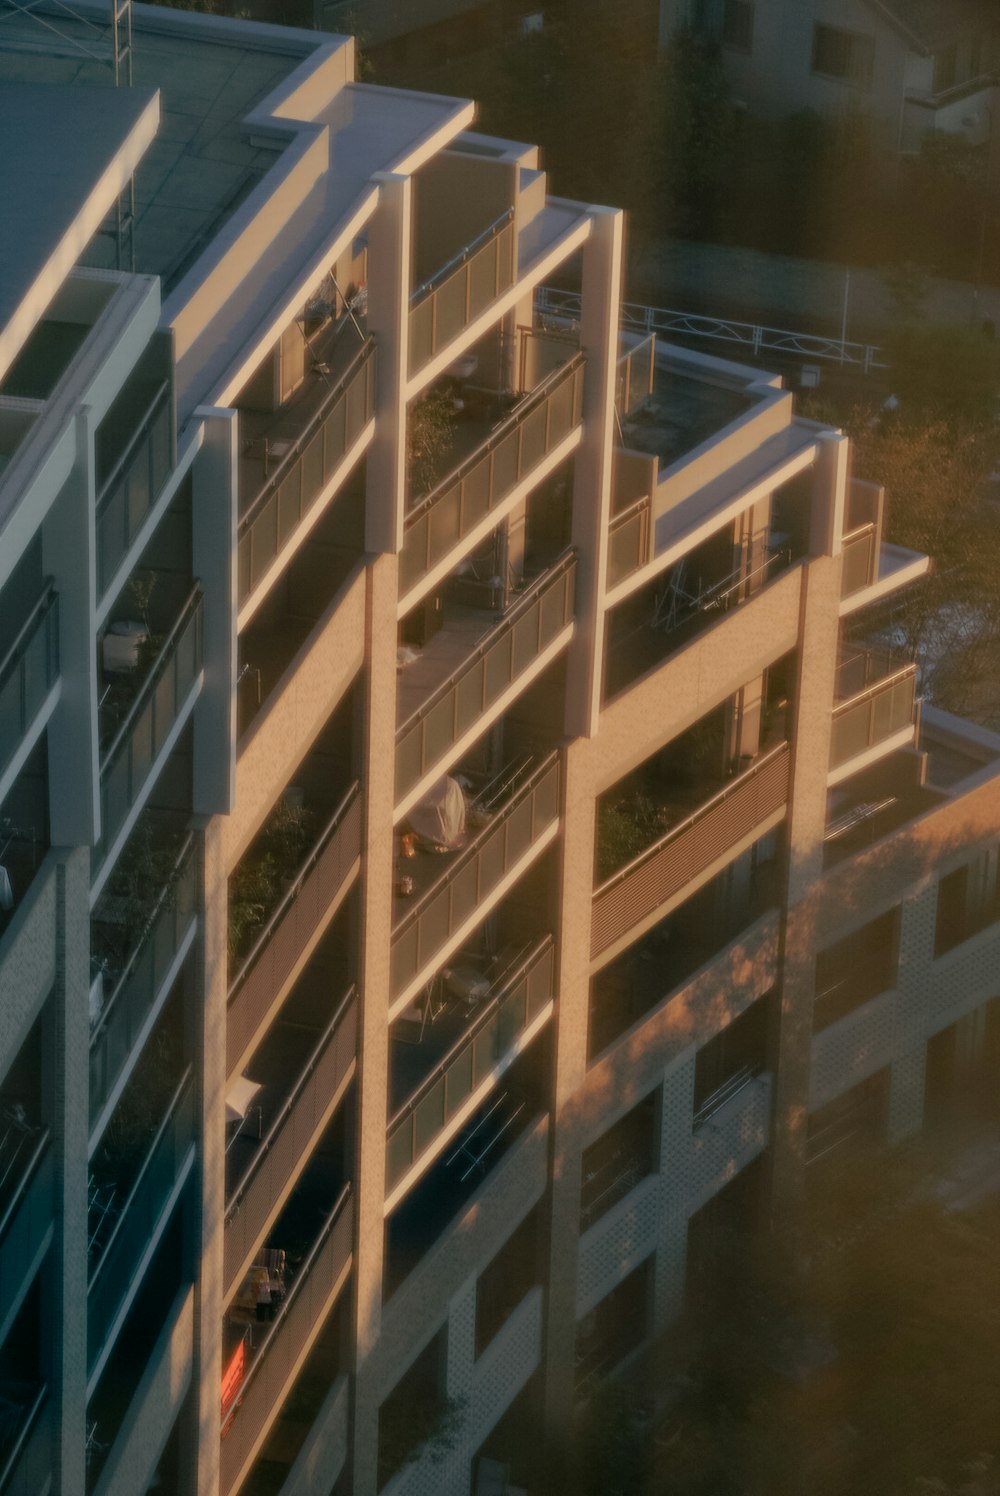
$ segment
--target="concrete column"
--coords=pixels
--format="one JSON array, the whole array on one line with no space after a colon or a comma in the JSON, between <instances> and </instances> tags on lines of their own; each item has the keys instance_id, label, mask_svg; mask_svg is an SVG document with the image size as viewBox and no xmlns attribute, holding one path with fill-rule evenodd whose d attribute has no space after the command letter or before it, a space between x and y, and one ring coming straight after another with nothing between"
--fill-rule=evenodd
<instances>
[{"instance_id":1,"label":"concrete column","mask_svg":"<svg viewBox=\"0 0 1000 1496\"><path fill-rule=\"evenodd\" d=\"M388 1082L388 1021L393 862L394 756L390 746L394 742L396 699L395 630L398 566L394 556L378 558L367 572L366 625L366 655L371 664L367 675L366 728L361 779L365 787L365 823L362 898L362 926L359 971L360 1004L357 1077L358 1143L355 1178L356 1244L353 1276L356 1359L353 1490L356 1496L375 1496L377 1471L377 1420L379 1383L367 1361L378 1341L381 1323L384 1219L383 1214Z\"/></svg>"},{"instance_id":2,"label":"concrete column","mask_svg":"<svg viewBox=\"0 0 1000 1496\"><path fill-rule=\"evenodd\" d=\"M89 1025L89 853L85 847L66 853L57 870L57 976L50 1006L53 1056L51 1117L55 1168L54 1231L47 1289L42 1295L43 1336L52 1358L49 1373L54 1394L55 1428L53 1455L53 1491L66 1492L85 1490L84 1458L87 1392L87 1284Z\"/></svg>"},{"instance_id":3,"label":"concrete column","mask_svg":"<svg viewBox=\"0 0 1000 1496\"><path fill-rule=\"evenodd\" d=\"M50 836L52 845L89 846L97 839L99 818L98 683L94 617L96 605L95 496L92 456L94 448L93 411L87 406L78 411L76 421L76 463L71 476L47 516L42 531L44 573L52 576L59 595L59 636L61 695L48 729Z\"/></svg>"},{"instance_id":4,"label":"concrete column","mask_svg":"<svg viewBox=\"0 0 1000 1496\"><path fill-rule=\"evenodd\" d=\"M237 575L236 549L238 454L238 417L236 411L201 408L195 414L205 421L204 441L192 468L192 539L193 571L203 587L203 638L204 684L193 714L194 746L194 812L199 815L231 812L235 797L236 737Z\"/></svg>"},{"instance_id":5,"label":"concrete column","mask_svg":"<svg viewBox=\"0 0 1000 1496\"><path fill-rule=\"evenodd\" d=\"M402 547L407 465L406 414L409 347L409 308L412 225L412 186L409 178L379 172L372 179L380 185L379 205L370 223L368 266L368 327L376 342L375 407L375 433L367 458L367 484L365 541L367 551L396 553Z\"/></svg>"},{"instance_id":6,"label":"concrete column","mask_svg":"<svg viewBox=\"0 0 1000 1496\"><path fill-rule=\"evenodd\" d=\"M566 729L569 736L594 736L598 726L604 642L604 594L606 582L614 438L614 402L619 332L624 217L620 211L592 207L592 232L583 249L582 298L580 341L587 358L583 403L583 436L575 458L571 539L577 550L576 589L576 630L569 654Z\"/></svg>"},{"instance_id":7,"label":"concrete column","mask_svg":"<svg viewBox=\"0 0 1000 1496\"><path fill-rule=\"evenodd\" d=\"M222 821L215 818L196 824L196 857L200 857L199 902L199 928L194 951L193 1060L202 1081L197 1095L196 1132L201 1167L194 1224L195 1288L193 1343L193 1395L184 1411L191 1423L181 1444L186 1458L196 1461L196 1467L185 1470L186 1488L203 1496L217 1496L219 1473L221 1360L221 1329L223 1306L223 1240L225 1197L225 1122L227 993L227 884Z\"/></svg>"}]
</instances>

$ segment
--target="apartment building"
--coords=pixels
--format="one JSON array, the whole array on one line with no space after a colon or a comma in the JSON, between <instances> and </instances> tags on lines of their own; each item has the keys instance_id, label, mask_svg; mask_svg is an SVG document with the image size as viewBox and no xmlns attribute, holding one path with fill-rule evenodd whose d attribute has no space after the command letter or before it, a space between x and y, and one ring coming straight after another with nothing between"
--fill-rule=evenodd
<instances>
[{"instance_id":1,"label":"apartment building","mask_svg":"<svg viewBox=\"0 0 1000 1496\"><path fill-rule=\"evenodd\" d=\"M543 1418L564 1429L602 1378L635 1363L736 1228L776 1209L857 1137L904 1138L997 1061L1000 739L919 706L914 665L892 658L878 610L929 563L882 540L881 492L852 475L844 436L797 417L781 381L620 328L620 213L551 196L532 147L475 134L472 103L354 83L351 40L138 6L115 44L102 6L8 15L0 53L3 197L0 350L0 1493L530 1493ZM539 292L557 271L579 283L562 301Z\"/></svg>"},{"instance_id":2,"label":"apartment building","mask_svg":"<svg viewBox=\"0 0 1000 1496\"><path fill-rule=\"evenodd\" d=\"M924 136L935 130L961 134L974 146L990 141L995 79L1000 62L1000 21L988 0L799 0L660 0L661 45L680 27L689 27L719 40L726 69L736 94L756 111L776 116L810 108L827 117L859 112L871 120L880 145L891 154L919 152Z\"/></svg>"}]
</instances>

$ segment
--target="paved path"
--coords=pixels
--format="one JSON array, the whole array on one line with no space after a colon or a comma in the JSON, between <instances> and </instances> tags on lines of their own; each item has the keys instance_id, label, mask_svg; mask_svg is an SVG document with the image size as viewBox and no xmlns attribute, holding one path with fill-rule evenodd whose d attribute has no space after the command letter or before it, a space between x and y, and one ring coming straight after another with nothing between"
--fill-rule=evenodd
<instances>
[{"instance_id":1,"label":"paved path","mask_svg":"<svg viewBox=\"0 0 1000 1496\"><path fill-rule=\"evenodd\" d=\"M629 271L627 300L647 300L663 307L730 316L787 327L839 335L842 323L846 267L734 247L668 240L659 248L637 256ZM980 293L978 312L974 288L967 283L935 278L922 309L927 320L963 325L989 317L1000 330L1000 290L989 286ZM891 306L880 272L852 269L849 282L847 339L875 343L884 335Z\"/></svg>"}]
</instances>

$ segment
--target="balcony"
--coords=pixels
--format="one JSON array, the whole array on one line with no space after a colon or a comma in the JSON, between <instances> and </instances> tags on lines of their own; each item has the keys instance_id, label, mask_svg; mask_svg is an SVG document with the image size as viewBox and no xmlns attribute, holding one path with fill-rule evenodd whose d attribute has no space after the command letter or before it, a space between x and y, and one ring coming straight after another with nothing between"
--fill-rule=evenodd
<instances>
[{"instance_id":1,"label":"balcony","mask_svg":"<svg viewBox=\"0 0 1000 1496\"><path fill-rule=\"evenodd\" d=\"M697 1122L692 1133L689 1172L692 1206L697 1209L762 1152L768 1143L770 1135L772 1077L769 1071L746 1077L745 1082L737 1085L735 1077L730 1091L708 1117Z\"/></svg>"},{"instance_id":2,"label":"balcony","mask_svg":"<svg viewBox=\"0 0 1000 1496\"><path fill-rule=\"evenodd\" d=\"M134 434L109 475L99 488L96 507L97 587L99 599L104 596L132 546L147 516L152 509L173 467L173 415L170 386L164 381L157 389L137 425Z\"/></svg>"},{"instance_id":3,"label":"balcony","mask_svg":"<svg viewBox=\"0 0 1000 1496\"><path fill-rule=\"evenodd\" d=\"M227 1074L232 1076L245 1061L268 1017L328 923L361 855L361 804L359 786L354 784L324 827L293 882L274 911L230 986L228 1001Z\"/></svg>"},{"instance_id":4,"label":"balcony","mask_svg":"<svg viewBox=\"0 0 1000 1496\"><path fill-rule=\"evenodd\" d=\"M592 909L591 958L595 959L644 922L676 894L752 836L762 834L784 810L789 792L790 746L783 742L769 751L595 890Z\"/></svg>"},{"instance_id":5,"label":"balcony","mask_svg":"<svg viewBox=\"0 0 1000 1496\"><path fill-rule=\"evenodd\" d=\"M154 1022L183 952L187 949L197 916L197 869L193 840L188 836L140 934L138 942L113 985L110 995L102 1003L90 1036L90 1063L89 1116L92 1129L114 1090L141 1038ZM103 988L104 974L98 975Z\"/></svg>"},{"instance_id":6,"label":"balcony","mask_svg":"<svg viewBox=\"0 0 1000 1496\"><path fill-rule=\"evenodd\" d=\"M626 419L642 406L654 394L656 365L656 342L655 333L651 333L619 357L616 369L615 406L620 421Z\"/></svg>"},{"instance_id":7,"label":"balcony","mask_svg":"<svg viewBox=\"0 0 1000 1496\"><path fill-rule=\"evenodd\" d=\"M310 384L310 399L299 400L281 420L272 422L266 435L250 438L246 447L259 456L244 456L240 471L241 516L238 527L238 603L243 605L299 531L310 512L374 416L375 343L369 338L353 355L340 377ZM270 457L279 456L278 464L269 471Z\"/></svg>"},{"instance_id":8,"label":"balcony","mask_svg":"<svg viewBox=\"0 0 1000 1496\"><path fill-rule=\"evenodd\" d=\"M50 1239L54 1215L54 1161L49 1135L46 1129L36 1139L0 1216L0 1280L4 1285L3 1302L0 1306L0 1332L5 1335L22 1300L23 1292L38 1265Z\"/></svg>"},{"instance_id":9,"label":"balcony","mask_svg":"<svg viewBox=\"0 0 1000 1496\"><path fill-rule=\"evenodd\" d=\"M513 207L503 213L476 238L411 294L409 318L409 373L412 377L515 283L515 231Z\"/></svg>"},{"instance_id":10,"label":"balcony","mask_svg":"<svg viewBox=\"0 0 1000 1496\"><path fill-rule=\"evenodd\" d=\"M581 422L585 358L579 352L521 399L516 408L481 441L443 481L411 508L406 517L400 564L400 591L405 594L450 553L525 481Z\"/></svg>"},{"instance_id":11,"label":"balcony","mask_svg":"<svg viewBox=\"0 0 1000 1496\"><path fill-rule=\"evenodd\" d=\"M260 1449L298 1371L341 1290L351 1265L354 1221L353 1199L349 1186L344 1189L311 1248L251 1364L240 1389L239 1399L222 1431L220 1489L224 1496L236 1489Z\"/></svg>"},{"instance_id":12,"label":"balcony","mask_svg":"<svg viewBox=\"0 0 1000 1496\"><path fill-rule=\"evenodd\" d=\"M576 560L574 552L569 551L525 588L498 622L484 628L484 609L460 606L450 609L441 628L417 660L401 672L397 691L396 798L399 803L473 730L488 725L482 720L518 680L525 677L572 623Z\"/></svg>"},{"instance_id":13,"label":"balcony","mask_svg":"<svg viewBox=\"0 0 1000 1496\"><path fill-rule=\"evenodd\" d=\"M357 1000L353 989L341 1004L314 1049L293 1088L252 1155L249 1166L227 1200L224 1241L224 1298L229 1298L252 1261L255 1250L330 1119L354 1065L357 1031Z\"/></svg>"},{"instance_id":14,"label":"balcony","mask_svg":"<svg viewBox=\"0 0 1000 1496\"><path fill-rule=\"evenodd\" d=\"M133 1286L151 1257L194 1155L195 1100L191 1069L187 1070L172 1098L103 1249L89 1276L87 1307L87 1339L89 1376L93 1377L99 1359Z\"/></svg>"},{"instance_id":15,"label":"balcony","mask_svg":"<svg viewBox=\"0 0 1000 1496\"><path fill-rule=\"evenodd\" d=\"M842 655L838 671L836 695L838 704L833 709L830 755L830 771L837 770L875 749L897 747L914 733L916 720L916 663L897 664L888 650L866 648Z\"/></svg>"},{"instance_id":16,"label":"balcony","mask_svg":"<svg viewBox=\"0 0 1000 1496\"><path fill-rule=\"evenodd\" d=\"M560 810L560 764L558 754L553 752L510 796L476 838L452 859L449 866L414 903L397 902L397 922L393 928L390 963L390 995L394 1000L408 990L472 919L484 917L483 905L551 827L557 823Z\"/></svg>"},{"instance_id":17,"label":"balcony","mask_svg":"<svg viewBox=\"0 0 1000 1496\"><path fill-rule=\"evenodd\" d=\"M49 582L0 663L0 780L8 768L42 708L59 674L58 596Z\"/></svg>"},{"instance_id":18,"label":"balcony","mask_svg":"<svg viewBox=\"0 0 1000 1496\"><path fill-rule=\"evenodd\" d=\"M101 836L92 854L92 867L98 868L133 807L137 804L158 760L171 739L200 676L203 661L202 632L203 597L200 586L194 586L133 701L125 719L102 758L100 775L101 813Z\"/></svg>"},{"instance_id":19,"label":"balcony","mask_svg":"<svg viewBox=\"0 0 1000 1496\"><path fill-rule=\"evenodd\" d=\"M526 958L500 974L471 1024L456 1002L436 1035L432 1030L430 1037L449 1047L388 1123L386 1158L386 1193L390 1193L411 1169L434 1146L463 1109L478 1104L519 1051L525 1034L552 1000L554 993L554 948L548 936ZM395 1048L401 1052L410 1047L397 1041ZM394 1057L393 1070L398 1076L401 1069ZM457 1030L458 1038L449 1043Z\"/></svg>"},{"instance_id":20,"label":"balcony","mask_svg":"<svg viewBox=\"0 0 1000 1496\"><path fill-rule=\"evenodd\" d=\"M11 1439L0 1452L0 1492L15 1496L40 1496L51 1488L52 1448L53 1424L52 1405L47 1385L43 1384L18 1406L16 1428Z\"/></svg>"}]
</instances>

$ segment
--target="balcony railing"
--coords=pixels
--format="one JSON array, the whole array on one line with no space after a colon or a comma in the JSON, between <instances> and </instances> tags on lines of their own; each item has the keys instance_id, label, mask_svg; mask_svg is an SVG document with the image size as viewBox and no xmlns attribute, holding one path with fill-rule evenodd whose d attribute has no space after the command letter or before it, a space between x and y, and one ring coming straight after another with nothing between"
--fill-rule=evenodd
<instances>
[{"instance_id":1,"label":"balcony railing","mask_svg":"<svg viewBox=\"0 0 1000 1496\"><path fill-rule=\"evenodd\" d=\"M762 824L767 819L784 808L788 797L790 750L784 742L765 755L598 888L593 895L591 957L597 957Z\"/></svg>"},{"instance_id":2,"label":"balcony railing","mask_svg":"<svg viewBox=\"0 0 1000 1496\"><path fill-rule=\"evenodd\" d=\"M554 970L554 948L550 937L544 939L515 973L505 976L501 991L489 1001L468 1029L391 1120L387 1129L386 1190L391 1190L440 1134L442 1130L488 1076L512 1052L518 1040L553 996Z\"/></svg>"},{"instance_id":3,"label":"balcony railing","mask_svg":"<svg viewBox=\"0 0 1000 1496\"><path fill-rule=\"evenodd\" d=\"M156 392L129 443L97 495L97 564L98 596L104 595L133 543L143 522L155 503L173 465L173 420L170 386L164 382Z\"/></svg>"},{"instance_id":4,"label":"balcony railing","mask_svg":"<svg viewBox=\"0 0 1000 1496\"><path fill-rule=\"evenodd\" d=\"M4 1285L4 1298L8 1301L16 1295L37 1256L53 1219L54 1199L53 1195L54 1169L49 1134L47 1128L36 1141L32 1155L0 1220L0 1280Z\"/></svg>"},{"instance_id":5,"label":"balcony railing","mask_svg":"<svg viewBox=\"0 0 1000 1496\"><path fill-rule=\"evenodd\" d=\"M90 1039L90 1070L89 1115L91 1128L109 1097L144 1025L155 1007L165 979L196 917L197 870L192 837L187 838L175 863L172 874L159 895L131 957L104 1005Z\"/></svg>"},{"instance_id":6,"label":"balcony railing","mask_svg":"<svg viewBox=\"0 0 1000 1496\"><path fill-rule=\"evenodd\" d=\"M472 843L455 860L438 880L409 911L391 935L390 994L397 997L448 942L559 816L560 766L557 752L546 759Z\"/></svg>"},{"instance_id":7,"label":"balcony railing","mask_svg":"<svg viewBox=\"0 0 1000 1496\"><path fill-rule=\"evenodd\" d=\"M831 734L830 769L838 768L851 759L884 742L914 724L916 708L916 664L909 664L882 679L834 708Z\"/></svg>"},{"instance_id":8,"label":"balcony railing","mask_svg":"<svg viewBox=\"0 0 1000 1496\"><path fill-rule=\"evenodd\" d=\"M609 526L609 545L607 569L607 584L611 588L652 559L653 528L651 495L645 493L611 518Z\"/></svg>"},{"instance_id":9,"label":"balcony railing","mask_svg":"<svg viewBox=\"0 0 1000 1496\"><path fill-rule=\"evenodd\" d=\"M373 340L366 340L341 378L335 383L238 524L238 602L243 605L272 564L287 545L373 416L375 365Z\"/></svg>"},{"instance_id":10,"label":"balcony railing","mask_svg":"<svg viewBox=\"0 0 1000 1496\"><path fill-rule=\"evenodd\" d=\"M766 1069L763 1060L759 1063L748 1063L742 1066L722 1083L705 1099L694 1113L692 1123L692 1130L696 1131L756 1079Z\"/></svg>"},{"instance_id":11,"label":"balcony railing","mask_svg":"<svg viewBox=\"0 0 1000 1496\"><path fill-rule=\"evenodd\" d=\"M877 580L880 546L879 528L875 523L869 523L844 536L842 544L843 553L841 591L841 597L846 598L871 585Z\"/></svg>"},{"instance_id":12,"label":"balcony railing","mask_svg":"<svg viewBox=\"0 0 1000 1496\"><path fill-rule=\"evenodd\" d=\"M461 542L485 516L502 503L524 478L529 476L581 421L585 356L579 353L543 380L464 462L406 515L400 566L400 589L404 593Z\"/></svg>"},{"instance_id":13,"label":"balcony railing","mask_svg":"<svg viewBox=\"0 0 1000 1496\"><path fill-rule=\"evenodd\" d=\"M59 669L58 628L58 595L49 581L41 596L33 607L0 664L0 775L7 768L57 678Z\"/></svg>"},{"instance_id":14,"label":"balcony railing","mask_svg":"<svg viewBox=\"0 0 1000 1496\"><path fill-rule=\"evenodd\" d=\"M229 1297L252 1256L275 1204L307 1157L318 1132L325 1124L330 1105L347 1075L355 1055L357 1031L357 999L353 988L342 1002L306 1064L293 1089L256 1152L248 1170L227 1204L224 1239L224 1292Z\"/></svg>"},{"instance_id":15,"label":"balcony railing","mask_svg":"<svg viewBox=\"0 0 1000 1496\"><path fill-rule=\"evenodd\" d=\"M52 1465L51 1428L51 1403L47 1384L42 1384L25 1410L21 1413L12 1446L0 1463L0 1493L7 1493L11 1496L40 1496L47 1487Z\"/></svg>"},{"instance_id":16,"label":"balcony railing","mask_svg":"<svg viewBox=\"0 0 1000 1496\"><path fill-rule=\"evenodd\" d=\"M87 1301L88 1365L92 1369L143 1261L145 1250L157 1235L161 1219L194 1142L194 1095L192 1071L188 1069L174 1094L101 1255L90 1276Z\"/></svg>"},{"instance_id":17,"label":"balcony railing","mask_svg":"<svg viewBox=\"0 0 1000 1496\"><path fill-rule=\"evenodd\" d=\"M515 276L515 236L514 217L512 208L503 213L499 218L411 295L409 319L409 374L414 374L459 334L513 284Z\"/></svg>"},{"instance_id":18,"label":"balcony railing","mask_svg":"<svg viewBox=\"0 0 1000 1496\"><path fill-rule=\"evenodd\" d=\"M197 584L189 595L156 660L131 707L126 718L104 756L101 765L101 837L94 849L93 866L97 867L139 796L157 759L202 668L203 651L202 638L203 596Z\"/></svg>"},{"instance_id":19,"label":"balcony railing","mask_svg":"<svg viewBox=\"0 0 1000 1496\"><path fill-rule=\"evenodd\" d=\"M616 370L615 405L619 419L625 419L653 393L655 378L655 333L652 333L619 359Z\"/></svg>"},{"instance_id":20,"label":"balcony railing","mask_svg":"<svg viewBox=\"0 0 1000 1496\"><path fill-rule=\"evenodd\" d=\"M259 936L230 987L228 1005L227 1056L228 1074L232 1074L256 1035L276 999L304 953L361 852L361 803L358 783L353 784L320 835L296 877Z\"/></svg>"},{"instance_id":21,"label":"balcony railing","mask_svg":"<svg viewBox=\"0 0 1000 1496\"><path fill-rule=\"evenodd\" d=\"M483 638L470 656L396 731L396 800L406 794L518 679L573 620L576 554L568 550L555 564L526 589L499 623Z\"/></svg>"},{"instance_id":22,"label":"balcony railing","mask_svg":"<svg viewBox=\"0 0 1000 1496\"><path fill-rule=\"evenodd\" d=\"M250 1367L235 1407L222 1433L220 1489L224 1496L234 1489L265 1431L278 1413L299 1359L320 1328L331 1303L331 1293L351 1261L354 1217L353 1200L349 1186L344 1189L293 1282Z\"/></svg>"}]
</instances>

